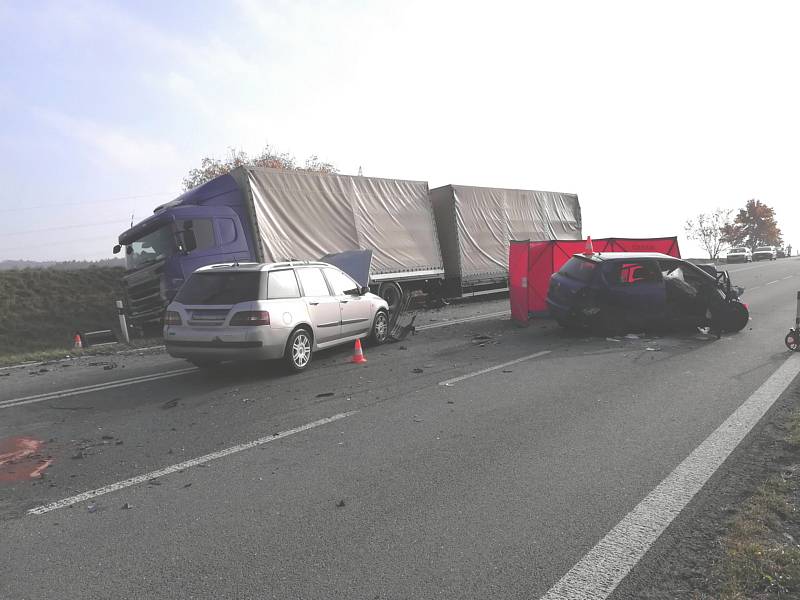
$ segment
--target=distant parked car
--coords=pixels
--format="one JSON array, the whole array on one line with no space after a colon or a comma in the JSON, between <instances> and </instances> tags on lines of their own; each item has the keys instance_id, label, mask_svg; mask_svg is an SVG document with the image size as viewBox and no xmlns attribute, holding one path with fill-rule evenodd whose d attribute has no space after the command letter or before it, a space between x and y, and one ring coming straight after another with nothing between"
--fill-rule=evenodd
<instances>
[{"instance_id":1,"label":"distant parked car","mask_svg":"<svg viewBox=\"0 0 800 600\"><path fill-rule=\"evenodd\" d=\"M697 265L662 254L652 253L603 253L588 255L574 255L551 279L547 300L551 315L563 326L569 328L589 328L605 335L668 326L710 326L717 331L740 331L749 321L749 309L739 298L743 290L732 286L727 271L717 272L713 265Z\"/></svg>"},{"instance_id":2,"label":"distant parked car","mask_svg":"<svg viewBox=\"0 0 800 600\"><path fill-rule=\"evenodd\" d=\"M783 248L778 248L777 251L777 258L786 258L787 256L786 250Z\"/></svg>"},{"instance_id":3,"label":"distant parked car","mask_svg":"<svg viewBox=\"0 0 800 600\"><path fill-rule=\"evenodd\" d=\"M727 252L726 259L726 263L731 263L752 262L753 258L752 253L750 249L745 247L735 247L737 248L732 248Z\"/></svg>"},{"instance_id":4,"label":"distant parked car","mask_svg":"<svg viewBox=\"0 0 800 600\"><path fill-rule=\"evenodd\" d=\"M184 358L203 368L228 360L283 359L292 371L302 371L309 365L314 351L368 337L375 344L385 343L389 332L388 305L383 299L360 286L348 275L330 264L315 262L288 262L267 264L252 263L213 265L200 268L191 275L180 289L165 315L164 335L167 352L174 357Z\"/></svg>"},{"instance_id":5,"label":"distant parked car","mask_svg":"<svg viewBox=\"0 0 800 600\"><path fill-rule=\"evenodd\" d=\"M777 260L777 250L775 246L760 246L762 247L757 247L753 253L753 261L766 260Z\"/></svg>"}]
</instances>

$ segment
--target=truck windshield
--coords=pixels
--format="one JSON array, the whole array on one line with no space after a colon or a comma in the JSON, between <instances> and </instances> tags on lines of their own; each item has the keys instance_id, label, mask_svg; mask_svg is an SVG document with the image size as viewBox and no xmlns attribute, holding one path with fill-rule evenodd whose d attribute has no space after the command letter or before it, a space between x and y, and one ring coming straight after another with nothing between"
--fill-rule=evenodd
<instances>
[{"instance_id":1,"label":"truck windshield","mask_svg":"<svg viewBox=\"0 0 800 600\"><path fill-rule=\"evenodd\" d=\"M158 229L129 244L126 251L126 262L128 270L132 270L157 261L172 255L176 252L174 237L169 226L165 225Z\"/></svg>"}]
</instances>

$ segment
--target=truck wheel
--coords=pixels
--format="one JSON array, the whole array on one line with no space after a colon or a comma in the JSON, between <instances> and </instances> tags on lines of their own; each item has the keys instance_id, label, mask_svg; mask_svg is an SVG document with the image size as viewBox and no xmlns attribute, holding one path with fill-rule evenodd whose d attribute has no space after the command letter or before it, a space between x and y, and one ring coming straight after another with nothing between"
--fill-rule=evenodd
<instances>
[{"instance_id":1,"label":"truck wheel","mask_svg":"<svg viewBox=\"0 0 800 600\"><path fill-rule=\"evenodd\" d=\"M312 340L310 332L304 328L299 328L292 333L288 339L284 355L285 362L290 371L296 373L305 370L310 363L312 358Z\"/></svg>"},{"instance_id":2,"label":"truck wheel","mask_svg":"<svg viewBox=\"0 0 800 600\"><path fill-rule=\"evenodd\" d=\"M387 341L389 331L389 321L387 313L380 309L376 314L372 326L369 341L372 345L380 345Z\"/></svg>"},{"instance_id":3,"label":"truck wheel","mask_svg":"<svg viewBox=\"0 0 800 600\"><path fill-rule=\"evenodd\" d=\"M400 308L402 300L402 290L399 284L395 282L389 282L381 285L379 292L379 295L387 302L390 315L394 315Z\"/></svg>"}]
</instances>

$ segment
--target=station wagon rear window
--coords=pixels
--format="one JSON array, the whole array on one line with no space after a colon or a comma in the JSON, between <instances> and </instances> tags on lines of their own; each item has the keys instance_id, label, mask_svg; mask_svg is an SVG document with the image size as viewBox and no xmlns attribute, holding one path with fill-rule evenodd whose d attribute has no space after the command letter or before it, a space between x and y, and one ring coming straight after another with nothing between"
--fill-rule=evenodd
<instances>
[{"instance_id":1,"label":"station wagon rear window","mask_svg":"<svg viewBox=\"0 0 800 600\"><path fill-rule=\"evenodd\" d=\"M588 283L591 281L596 265L595 263L589 260L577 257L573 257L560 269L559 274L564 275L570 278L584 283Z\"/></svg>"},{"instance_id":2,"label":"station wagon rear window","mask_svg":"<svg viewBox=\"0 0 800 600\"><path fill-rule=\"evenodd\" d=\"M255 271L253 272L204 272L192 274L181 288L176 297L176 301L186 305L228 305L258 300L260 295L261 272Z\"/></svg>"}]
</instances>

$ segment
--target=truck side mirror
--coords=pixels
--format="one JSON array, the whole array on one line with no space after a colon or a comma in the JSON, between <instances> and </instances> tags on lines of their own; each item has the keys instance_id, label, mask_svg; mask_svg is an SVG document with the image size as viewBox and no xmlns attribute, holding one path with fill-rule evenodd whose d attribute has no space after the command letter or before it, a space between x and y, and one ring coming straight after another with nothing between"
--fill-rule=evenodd
<instances>
[{"instance_id":1,"label":"truck side mirror","mask_svg":"<svg viewBox=\"0 0 800 600\"><path fill-rule=\"evenodd\" d=\"M121 245L118 244L113 247L113 254L118 254L121 250Z\"/></svg>"}]
</instances>

